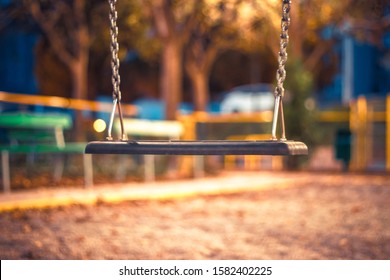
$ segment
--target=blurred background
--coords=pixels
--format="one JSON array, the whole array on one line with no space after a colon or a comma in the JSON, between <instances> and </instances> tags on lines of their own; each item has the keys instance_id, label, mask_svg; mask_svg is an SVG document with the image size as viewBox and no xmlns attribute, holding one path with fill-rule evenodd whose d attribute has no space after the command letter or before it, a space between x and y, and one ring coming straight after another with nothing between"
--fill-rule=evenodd
<instances>
[{"instance_id":1,"label":"blurred background","mask_svg":"<svg viewBox=\"0 0 390 280\"><path fill-rule=\"evenodd\" d=\"M269 139L272 116L273 94L278 57L282 0L127 0L117 2L121 85L128 137L154 139ZM184 176L199 176L223 169L266 169L277 170L290 169L327 170L390 171L390 4L388 0L327 0L294 0L291 5L285 103L287 138L306 142L309 147L309 157L282 158L257 156L191 159L181 158L175 167ZM24 167L18 185L33 185L25 166L41 164L43 169L52 167L56 159L47 159L47 151L40 162L40 152L20 149L20 143L31 145L43 140L61 146L105 138L112 101L109 5L107 1L65 0L0 0L0 137L4 163L9 161L12 168ZM153 178L166 175L169 159L162 157L147 159L137 156L118 159L115 155L92 161L96 173L122 180L126 178ZM69 148L68 152L77 155L65 159L69 177L75 178L83 151L82 146ZM59 163L55 172L58 181L65 165ZM36 131L54 131L54 139L42 134Z\"/></svg>"}]
</instances>

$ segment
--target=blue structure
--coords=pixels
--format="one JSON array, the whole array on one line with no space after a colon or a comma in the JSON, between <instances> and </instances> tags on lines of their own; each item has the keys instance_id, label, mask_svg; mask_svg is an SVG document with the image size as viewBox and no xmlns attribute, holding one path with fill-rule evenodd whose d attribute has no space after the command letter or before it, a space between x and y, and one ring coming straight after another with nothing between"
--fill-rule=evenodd
<instances>
[{"instance_id":1,"label":"blue structure","mask_svg":"<svg viewBox=\"0 0 390 280\"><path fill-rule=\"evenodd\" d=\"M337 104L341 103L346 104L352 99L354 99L361 95L372 96L383 96L390 93L390 33L383 35L383 49L358 40L349 35L348 26L345 31L338 30L336 35L339 39L337 44L333 49L340 59L339 71L335 76L332 83L327 87L320 90L319 104L324 104L328 103Z\"/></svg>"},{"instance_id":2,"label":"blue structure","mask_svg":"<svg viewBox=\"0 0 390 280\"><path fill-rule=\"evenodd\" d=\"M37 84L34 75L34 68L35 62L34 47L37 40L37 35L25 32L16 28L10 28L5 31L0 33L0 59L1 63L0 70L0 90L3 91L21 93L37 93Z\"/></svg>"},{"instance_id":3,"label":"blue structure","mask_svg":"<svg viewBox=\"0 0 390 280\"><path fill-rule=\"evenodd\" d=\"M37 83L34 74L35 58L34 49L39 35L31 27L18 22L11 18L3 18L1 22L0 31L0 90L2 91L22 93L28 93L32 94L37 92ZM6 11L11 5L12 0L0 0L0 9Z\"/></svg>"}]
</instances>

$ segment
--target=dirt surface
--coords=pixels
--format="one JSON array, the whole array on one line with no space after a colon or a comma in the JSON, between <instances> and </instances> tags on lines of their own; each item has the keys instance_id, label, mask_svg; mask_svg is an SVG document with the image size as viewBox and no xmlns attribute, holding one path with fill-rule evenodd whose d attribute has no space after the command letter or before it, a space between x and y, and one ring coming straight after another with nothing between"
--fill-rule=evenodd
<instances>
[{"instance_id":1,"label":"dirt surface","mask_svg":"<svg viewBox=\"0 0 390 280\"><path fill-rule=\"evenodd\" d=\"M261 190L226 195L204 196L164 201L142 201L124 202L117 204L77 205L50 209L22 210L0 213L0 259L7 259L390 259L390 175L356 175L314 174L292 175L288 173L278 173L274 176L292 177L289 181ZM293 180L299 176L304 176L305 180ZM261 184L261 178L256 184Z\"/></svg>"}]
</instances>

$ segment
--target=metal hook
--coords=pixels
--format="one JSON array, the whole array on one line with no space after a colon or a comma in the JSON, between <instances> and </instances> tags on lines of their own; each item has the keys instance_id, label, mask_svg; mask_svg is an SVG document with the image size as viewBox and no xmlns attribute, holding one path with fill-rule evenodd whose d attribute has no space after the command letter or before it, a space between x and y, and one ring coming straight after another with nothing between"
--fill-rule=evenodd
<instances>
[{"instance_id":1,"label":"metal hook","mask_svg":"<svg viewBox=\"0 0 390 280\"><path fill-rule=\"evenodd\" d=\"M113 104L112 111L110 116L110 120L108 128L108 134L106 139L112 141L113 139L112 134L112 130L114 119L116 108L118 101L116 97L114 100L113 98Z\"/></svg>"},{"instance_id":2,"label":"metal hook","mask_svg":"<svg viewBox=\"0 0 390 280\"><path fill-rule=\"evenodd\" d=\"M278 114L280 105L280 96L275 96L274 109L273 115L272 130L272 140L277 140L276 133L277 124L278 118Z\"/></svg>"},{"instance_id":3,"label":"metal hook","mask_svg":"<svg viewBox=\"0 0 390 280\"><path fill-rule=\"evenodd\" d=\"M282 98L280 95L276 95L278 96L275 96L275 100L274 109L272 127L272 140L273 140L277 141L276 130L277 128L278 116L280 112L281 122L281 136L280 141L286 141L285 126L284 118L283 105Z\"/></svg>"}]
</instances>

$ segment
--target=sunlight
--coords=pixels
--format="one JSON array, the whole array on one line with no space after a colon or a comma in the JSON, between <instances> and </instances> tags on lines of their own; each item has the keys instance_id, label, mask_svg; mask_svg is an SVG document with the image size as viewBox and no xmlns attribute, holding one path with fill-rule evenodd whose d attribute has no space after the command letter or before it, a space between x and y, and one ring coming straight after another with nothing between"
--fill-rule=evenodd
<instances>
[{"instance_id":1,"label":"sunlight","mask_svg":"<svg viewBox=\"0 0 390 280\"><path fill-rule=\"evenodd\" d=\"M93 127L95 131L101 133L99 132L103 132L106 128L106 123L105 121L101 119L98 119L94 121L93 126Z\"/></svg>"}]
</instances>

